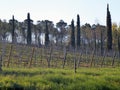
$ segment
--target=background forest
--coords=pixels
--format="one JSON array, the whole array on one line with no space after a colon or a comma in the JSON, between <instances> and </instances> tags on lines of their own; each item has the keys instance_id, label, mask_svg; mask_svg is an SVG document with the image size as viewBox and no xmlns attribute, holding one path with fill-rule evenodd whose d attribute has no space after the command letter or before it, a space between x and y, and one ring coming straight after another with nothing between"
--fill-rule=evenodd
<instances>
[{"instance_id":1,"label":"background forest","mask_svg":"<svg viewBox=\"0 0 120 90\"><path fill-rule=\"evenodd\" d=\"M94 49L101 50L101 54L102 54L104 49L113 49L117 51L120 51L120 39L119 41L120 33L120 25L116 25L118 24L114 22L113 24L111 21L111 17L109 9L109 5L107 8L106 26L102 25L99 24L99 23L91 25L89 23L83 24L85 25L80 25L80 17L78 14L76 18L77 22L74 22L74 20L71 21L71 25L69 25L63 20L61 20L55 24L54 25L53 21L47 20L38 20L36 24L34 24L32 19L30 17L30 13L28 13L27 18L22 22L20 22L14 18L14 15L8 22L5 20L0 20L0 41L3 42L3 41L6 42L17 44L21 44L34 45L38 47L40 47L46 45L52 45L60 47L76 47L76 48L78 47L85 50L86 49ZM110 45L108 45L108 42L110 42ZM108 32L111 31L110 33Z\"/></svg>"}]
</instances>

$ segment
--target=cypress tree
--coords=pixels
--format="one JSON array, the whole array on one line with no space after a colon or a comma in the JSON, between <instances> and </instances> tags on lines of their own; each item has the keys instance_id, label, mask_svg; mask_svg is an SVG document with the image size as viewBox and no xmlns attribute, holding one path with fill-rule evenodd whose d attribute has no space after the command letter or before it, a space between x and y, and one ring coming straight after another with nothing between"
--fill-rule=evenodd
<instances>
[{"instance_id":1,"label":"cypress tree","mask_svg":"<svg viewBox=\"0 0 120 90\"><path fill-rule=\"evenodd\" d=\"M15 41L15 25L14 21L15 23L14 14L12 17L12 43L16 42Z\"/></svg>"},{"instance_id":2,"label":"cypress tree","mask_svg":"<svg viewBox=\"0 0 120 90\"><path fill-rule=\"evenodd\" d=\"M109 9L109 5L107 3L107 49L110 50L112 49L112 29L111 16Z\"/></svg>"},{"instance_id":3,"label":"cypress tree","mask_svg":"<svg viewBox=\"0 0 120 90\"><path fill-rule=\"evenodd\" d=\"M80 18L78 14L77 16L77 36L76 40L77 48L81 47L80 46L81 38L80 40L81 35L80 26Z\"/></svg>"},{"instance_id":4,"label":"cypress tree","mask_svg":"<svg viewBox=\"0 0 120 90\"><path fill-rule=\"evenodd\" d=\"M27 18L27 44L30 45L31 43L31 24L30 13L28 13Z\"/></svg>"},{"instance_id":5,"label":"cypress tree","mask_svg":"<svg viewBox=\"0 0 120 90\"><path fill-rule=\"evenodd\" d=\"M74 24L74 20L72 20L71 23L71 41L70 42L72 47L75 48L75 29Z\"/></svg>"},{"instance_id":6,"label":"cypress tree","mask_svg":"<svg viewBox=\"0 0 120 90\"><path fill-rule=\"evenodd\" d=\"M101 55L103 55L103 48L104 50L103 45L103 31L102 28L100 33L101 35L101 45L100 43L101 49Z\"/></svg>"},{"instance_id":7,"label":"cypress tree","mask_svg":"<svg viewBox=\"0 0 120 90\"><path fill-rule=\"evenodd\" d=\"M118 46L119 58L120 56L120 36L118 36Z\"/></svg>"},{"instance_id":8,"label":"cypress tree","mask_svg":"<svg viewBox=\"0 0 120 90\"><path fill-rule=\"evenodd\" d=\"M49 33L48 26L48 22L49 21L45 20L45 27L46 25L45 34L45 46L48 46L49 44Z\"/></svg>"}]
</instances>

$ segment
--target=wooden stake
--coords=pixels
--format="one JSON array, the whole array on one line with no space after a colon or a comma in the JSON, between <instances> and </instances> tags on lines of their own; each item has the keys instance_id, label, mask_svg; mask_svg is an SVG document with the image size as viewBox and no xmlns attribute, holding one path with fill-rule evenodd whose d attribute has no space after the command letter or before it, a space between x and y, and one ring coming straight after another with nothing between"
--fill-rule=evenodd
<instances>
[{"instance_id":1,"label":"wooden stake","mask_svg":"<svg viewBox=\"0 0 120 90\"><path fill-rule=\"evenodd\" d=\"M32 51L31 58L30 59L29 68L30 68L32 63L34 52L35 52L35 48L33 46Z\"/></svg>"},{"instance_id":2,"label":"wooden stake","mask_svg":"<svg viewBox=\"0 0 120 90\"><path fill-rule=\"evenodd\" d=\"M64 54L63 65L63 70L66 62L67 52L66 48L65 47L64 50Z\"/></svg>"},{"instance_id":3,"label":"wooden stake","mask_svg":"<svg viewBox=\"0 0 120 90\"><path fill-rule=\"evenodd\" d=\"M114 66L116 54L116 53L115 51L114 56L112 62L112 66Z\"/></svg>"},{"instance_id":4,"label":"wooden stake","mask_svg":"<svg viewBox=\"0 0 120 90\"><path fill-rule=\"evenodd\" d=\"M92 56L90 64L90 67L92 67L92 64L94 60L95 51L94 49Z\"/></svg>"},{"instance_id":5,"label":"wooden stake","mask_svg":"<svg viewBox=\"0 0 120 90\"><path fill-rule=\"evenodd\" d=\"M10 49L8 59L7 67L9 67L10 60L12 52L13 46L11 44Z\"/></svg>"}]
</instances>

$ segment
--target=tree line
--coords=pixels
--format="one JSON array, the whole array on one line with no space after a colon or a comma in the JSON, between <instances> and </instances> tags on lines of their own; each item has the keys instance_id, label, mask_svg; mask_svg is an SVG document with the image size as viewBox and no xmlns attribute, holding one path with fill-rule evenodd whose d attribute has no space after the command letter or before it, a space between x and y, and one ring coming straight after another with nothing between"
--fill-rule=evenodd
<instances>
[{"instance_id":1,"label":"tree line","mask_svg":"<svg viewBox=\"0 0 120 90\"><path fill-rule=\"evenodd\" d=\"M15 44L18 43L22 44L33 45L33 44L39 47L44 46L42 45L48 46L53 45L62 47L63 46L79 49L89 49L90 48L95 51L99 49L101 52L101 54L103 54L103 50L106 49L109 51L113 49L116 50L118 50L120 53L120 26L119 26L115 23L112 24L110 11L109 9L109 5L107 5L106 26L98 24L96 24L90 25L89 23L83 24L85 25L80 25L80 17L78 13L77 18L76 27L73 18L70 25L66 25L68 24L63 20L60 20L55 26L54 23L52 21L48 20L38 20L36 24L33 23L33 21L30 16L30 13L27 14L27 19L26 19L22 22L17 21L13 15L11 19L9 21L8 23L6 20L0 20L0 37L1 41L11 42Z\"/></svg>"}]
</instances>

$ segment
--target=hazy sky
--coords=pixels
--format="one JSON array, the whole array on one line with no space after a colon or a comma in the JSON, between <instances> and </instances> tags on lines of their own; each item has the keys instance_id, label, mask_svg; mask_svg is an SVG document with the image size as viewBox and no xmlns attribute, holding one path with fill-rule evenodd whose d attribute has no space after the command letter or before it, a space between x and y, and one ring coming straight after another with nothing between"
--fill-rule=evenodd
<instances>
[{"instance_id":1,"label":"hazy sky","mask_svg":"<svg viewBox=\"0 0 120 90\"><path fill-rule=\"evenodd\" d=\"M35 22L38 20L45 20L47 19L52 21L55 23L62 19L69 24L70 24L72 19L74 19L76 23L76 18L77 14L79 14L81 19L81 24L85 24L86 22L91 24L95 23L99 23L105 25L106 21L106 9L107 3L109 3L111 15L112 17L112 21L115 22L119 23L120 21L120 0L0 0L0 19L7 19L7 20L11 19L12 15L14 15L17 20L22 21L26 19L28 11L29 13L30 11L31 17L34 21Z\"/></svg>"}]
</instances>

